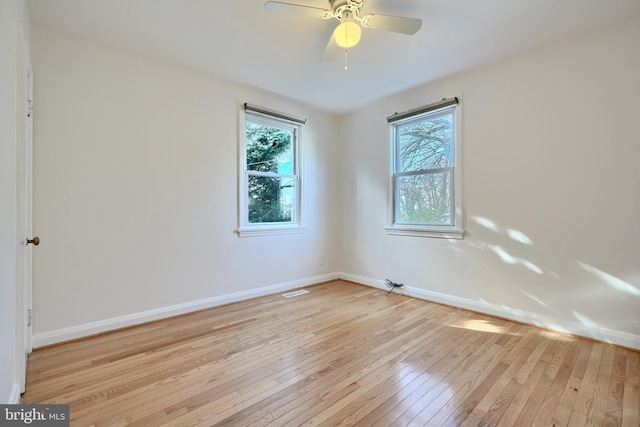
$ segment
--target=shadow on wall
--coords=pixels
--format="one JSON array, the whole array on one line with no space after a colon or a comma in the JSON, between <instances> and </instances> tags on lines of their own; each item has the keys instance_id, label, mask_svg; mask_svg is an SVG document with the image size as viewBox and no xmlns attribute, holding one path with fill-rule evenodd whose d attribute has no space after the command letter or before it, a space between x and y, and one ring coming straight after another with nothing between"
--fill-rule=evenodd
<instances>
[{"instance_id":1,"label":"shadow on wall","mask_svg":"<svg viewBox=\"0 0 640 427\"><path fill-rule=\"evenodd\" d=\"M533 276L526 289L514 288L520 293L560 318L568 318L568 314L584 327L616 329L636 333L640 332L640 316L629 316L633 311L633 307L640 307L640 288L633 284L580 260L575 260L575 264L552 254L545 254L543 249L535 247L533 240L522 231L499 226L496 222L488 218L479 216L468 216L470 222L481 227L476 239L467 237L464 241L450 240L453 250L462 252L464 246L493 255L500 261L515 268L523 269ZM621 312L613 326L609 320L605 326L595 320L603 315L612 320L612 306L614 310L621 305L630 309L626 316ZM582 313L580 307L589 306L590 317ZM522 256L523 251L531 256ZM494 243L501 240L503 244ZM490 233L484 236L484 232Z\"/></svg>"}]
</instances>

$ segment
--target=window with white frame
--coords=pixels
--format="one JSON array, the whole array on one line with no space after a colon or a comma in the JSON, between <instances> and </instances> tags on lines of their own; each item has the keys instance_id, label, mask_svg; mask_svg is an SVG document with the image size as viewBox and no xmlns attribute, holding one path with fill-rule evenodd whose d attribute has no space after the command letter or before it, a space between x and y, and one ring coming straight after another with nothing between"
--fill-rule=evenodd
<instances>
[{"instance_id":1,"label":"window with white frame","mask_svg":"<svg viewBox=\"0 0 640 427\"><path fill-rule=\"evenodd\" d=\"M238 235L242 237L254 235L276 234L301 232L300 173L300 146L299 142L301 127L305 120L250 105L245 103L243 137L241 138L242 148L240 190L240 215Z\"/></svg>"},{"instance_id":2,"label":"window with white frame","mask_svg":"<svg viewBox=\"0 0 640 427\"><path fill-rule=\"evenodd\" d=\"M463 237L461 206L461 161L460 108L457 98L448 98L436 103L403 113L397 113L387 117L391 130L391 155L390 224L386 229L389 234L414 235L430 237L459 238Z\"/></svg>"}]
</instances>

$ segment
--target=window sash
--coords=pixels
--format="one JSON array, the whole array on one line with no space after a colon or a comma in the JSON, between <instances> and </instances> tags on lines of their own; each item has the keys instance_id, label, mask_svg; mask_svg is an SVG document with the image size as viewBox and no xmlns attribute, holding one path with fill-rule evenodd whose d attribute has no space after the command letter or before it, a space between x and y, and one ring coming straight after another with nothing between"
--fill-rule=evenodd
<instances>
[{"instance_id":1,"label":"window sash","mask_svg":"<svg viewBox=\"0 0 640 427\"><path fill-rule=\"evenodd\" d=\"M296 180L297 182L298 176L298 175L294 173L295 174L289 174L270 172L257 171L249 170L245 170L246 174L248 175L261 176L279 178L291 178Z\"/></svg>"},{"instance_id":2,"label":"window sash","mask_svg":"<svg viewBox=\"0 0 640 427\"><path fill-rule=\"evenodd\" d=\"M243 157L243 171L260 172L249 168L247 161L246 127L248 123L259 126L267 127L278 130L291 133L292 169L294 174L298 175L298 129L296 125L291 125L287 123L279 123L282 121L272 118L269 120L264 117L257 117L253 114L250 113L245 115L244 130L243 134L244 136L243 148L244 146Z\"/></svg>"},{"instance_id":3,"label":"window sash","mask_svg":"<svg viewBox=\"0 0 640 427\"><path fill-rule=\"evenodd\" d=\"M456 169L453 167L443 167L445 168L430 169L426 169L408 172L403 172L393 174L395 179L397 177L408 176L426 174L439 173L451 171L453 171Z\"/></svg>"},{"instance_id":4,"label":"window sash","mask_svg":"<svg viewBox=\"0 0 640 427\"><path fill-rule=\"evenodd\" d=\"M301 208L300 155L299 139L302 125L306 120L295 118L278 112L279 116L267 114L270 110L260 108L259 111L245 106L242 112L240 123L241 138L240 166L239 223L237 232L238 236L243 237L296 233L303 232L301 221ZM275 172L252 170L247 164L247 160L249 144L247 142L247 128L249 124L280 130L291 133L291 168L286 167L284 172ZM250 188L250 180L259 177L270 178L283 182L288 180L286 192L290 194L279 193L273 201L274 205L286 200L285 212L291 216L285 221L265 221L261 222L255 221L256 217L251 217L256 211L250 212L256 205L250 206L251 193L255 188Z\"/></svg>"},{"instance_id":5,"label":"window sash","mask_svg":"<svg viewBox=\"0 0 640 427\"><path fill-rule=\"evenodd\" d=\"M293 224L297 224L297 217L298 205L297 201L298 197L298 178L296 175L261 172L255 173L252 171L247 171L246 178L247 185L246 198L247 215L246 220L246 224L252 226L262 225ZM250 179L251 176L277 179L281 182L291 182L291 186L293 195L293 199L290 206L291 212L291 218L287 221L252 221L251 216L251 189L249 185ZM281 202L280 198L276 202L277 203Z\"/></svg>"},{"instance_id":6,"label":"window sash","mask_svg":"<svg viewBox=\"0 0 640 427\"><path fill-rule=\"evenodd\" d=\"M455 175L453 167L448 167L435 170L403 173L394 175L393 180L394 196L394 223L402 225L424 225L440 227L441 226L455 226L455 193ZM427 221L423 222L407 221L402 220L400 199L401 195L401 181L399 178L405 177L418 176L439 175L437 174L446 174L448 183L447 190L449 195L448 199L449 205L447 222L433 222Z\"/></svg>"},{"instance_id":7,"label":"window sash","mask_svg":"<svg viewBox=\"0 0 640 427\"><path fill-rule=\"evenodd\" d=\"M403 113L397 113L387 117L390 129L391 168L389 194L389 223L385 228L388 234L448 238L459 239L463 237L464 231L462 227L460 167L461 161L460 121L461 109L457 97L447 99ZM400 131L403 127L438 118L443 115L451 115L451 151L450 155L451 163L445 167L419 168L426 165L415 164L419 169L401 171L400 149L401 145ZM407 221L406 211L404 211L405 217L401 217L401 190L400 185L403 178L422 175L426 177L433 174L447 174L448 207L443 211L449 215L444 222L417 222ZM405 164L405 169L413 168ZM439 166L436 162L432 166Z\"/></svg>"}]
</instances>

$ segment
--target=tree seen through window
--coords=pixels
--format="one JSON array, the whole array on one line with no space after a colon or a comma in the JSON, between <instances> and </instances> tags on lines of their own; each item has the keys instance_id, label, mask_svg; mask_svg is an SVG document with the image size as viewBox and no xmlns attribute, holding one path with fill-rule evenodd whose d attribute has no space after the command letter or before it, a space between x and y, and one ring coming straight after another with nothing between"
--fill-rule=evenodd
<instances>
[{"instance_id":1,"label":"tree seen through window","mask_svg":"<svg viewBox=\"0 0 640 427\"><path fill-rule=\"evenodd\" d=\"M277 223L293 221L295 205L296 186L294 158L293 131L246 121L246 163L248 191L248 223Z\"/></svg>"},{"instance_id":2,"label":"tree seen through window","mask_svg":"<svg viewBox=\"0 0 640 427\"><path fill-rule=\"evenodd\" d=\"M454 163L453 142L453 113L447 112L396 126L396 187L397 197L396 222L401 223L435 224L452 225L452 176Z\"/></svg>"}]
</instances>

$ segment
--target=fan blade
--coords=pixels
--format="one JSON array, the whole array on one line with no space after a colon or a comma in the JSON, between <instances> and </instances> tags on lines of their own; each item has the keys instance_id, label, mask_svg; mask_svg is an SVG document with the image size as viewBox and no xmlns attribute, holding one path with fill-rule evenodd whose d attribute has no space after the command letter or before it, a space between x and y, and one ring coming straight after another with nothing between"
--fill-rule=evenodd
<instances>
[{"instance_id":1,"label":"fan blade","mask_svg":"<svg viewBox=\"0 0 640 427\"><path fill-rule=\"evenodd\" d=\"M288 14L327 19L332 17L333 15L331 11L325 9L283 2L273 1L267 1L264 5L265 11L276 14Z\"/></svg>"},{"instance_id":2,"label":"fan blade","mask_svg":"<svg viewBox=\"0 0 640 427\"><path fill-rule=\"evenodd\" d=\"M322 56L321 60L326 62L334 60L342 49L336 42L333 33L332 33L329 41Z\"/></svg>"},{"instance_id":3,"label":"fan blade","mask_svg":"<svg viewBox=\"0 0 640 427\"><path fill-rule=\"evenodd\" d=\"M415 34L422 26L422 19L386 15L372 14L367 14L361 18L361 23L363 27L377 29L411 35Z\"/></svg>"}]
</instances>

